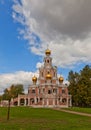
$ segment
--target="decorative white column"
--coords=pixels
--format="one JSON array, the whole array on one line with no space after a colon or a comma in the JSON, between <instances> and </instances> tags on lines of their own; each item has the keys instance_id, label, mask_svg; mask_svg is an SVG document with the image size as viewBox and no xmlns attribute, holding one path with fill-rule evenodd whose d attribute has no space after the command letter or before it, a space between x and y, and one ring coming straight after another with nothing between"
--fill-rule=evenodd
<instances>
[{"instance_id":1,"label":"decorative white column","mask_svg":"<svg viewBox=\"0 0 91 130\"><path fill-rule=\"evenodd\" d=\"M20 98L18 96L18 106L20 106Z\"/></svg>"},{"instance_id":2,"label":"decorative white column","mask_svg":"<svg viewBox=\"0 0 91 130\"><path fill-rule=\"evenodd\" d=\"M36 96L34 99L36 105Z\"/></svg>"},{"instance_id":3,"label":"decorative white column","mask_svg":"<svg viewBox=\"0 0 91 130\"><path fill-rule=\"evenodd\" d=\"M60 98L60 102L62 102L62 95Z\"/></svg>"},{"instance_id":4,"label":"decorative white column","mask_svg":"<svg viewBox=\"0 0 91 130\"><path fill-rule=\"evenodd\" d=\"M30 106L30 98L28 98L28 106Z\"/></svg>"},{"instance_id":5,"label":"decorative white column","mask_svg":"<svg viewBox=\"0 0 91 130\"><path fill-rule=\"evenodd\" d=\"M40 97L38 97L38 102L40 102Z\"/></svg>"},{"instance_id":6,"label":"decorative white column","mask_svg":"<svg viewBox=\"0 0 91 130\"><path fill-rule=\"evenodd\" d=\"M24 100L24 106L26 106L26 97Z\"/></svg>"}]
</instances>

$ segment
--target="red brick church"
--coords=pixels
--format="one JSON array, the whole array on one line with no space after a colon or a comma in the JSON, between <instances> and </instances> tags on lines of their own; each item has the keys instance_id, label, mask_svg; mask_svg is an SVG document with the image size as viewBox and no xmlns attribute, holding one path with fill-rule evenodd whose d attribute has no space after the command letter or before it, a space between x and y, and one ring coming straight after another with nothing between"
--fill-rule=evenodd
<instances>
[{"instance_id":1,"label":"red brick church","mask_svg":"<svg viewBox=\"0 0 91 130\"><path fill-rule=\"evenodd\" d=\"M69 95L68 91L68 87L67 85L63 83L63 79L64 80L62 76L58 77L57 74L57 67L52 65L51 51L48 48L45 52L44 63L44 65L39 68L39 75L38 79L35 75L32 79L32 83L33 82L29 87L28 89L28 93L24 95L18 95L18 98L13 100L16 104L16 101L18 106L25 105L23 106L40 107L67 107L71 106L71 95Z\"/></svg>"}]
</instances>

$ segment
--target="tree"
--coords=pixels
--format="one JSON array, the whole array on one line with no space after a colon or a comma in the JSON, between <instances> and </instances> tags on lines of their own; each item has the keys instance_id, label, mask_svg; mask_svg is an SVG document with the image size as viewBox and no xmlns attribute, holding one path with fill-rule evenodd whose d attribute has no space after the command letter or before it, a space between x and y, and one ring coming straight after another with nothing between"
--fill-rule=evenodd
<instances>
[{"instance_id":1,"label":"tree","mask_svg":"<svg viewBox=\"0 0 91 130\"><path fill-rule=\"evenodd\" d=\"M84 90L85 96L84 94L85 99L85 103L87 106L91 105L91 70L90 66L86 65L83 69L83 70L80 71L81 77L80 84L84 84L83 85L85 89Z\"/></svg>"},{"instance_id":2,"label":"tree","mask_svg":"<svg viewBox=\"0 0 91 130\"><path fill-rule=\"evenodd\" d=\"M12 98L14 98L18 96L18 94L24 94L23 91L24 91L23 86L22 84L18 84L16 85L11 85L8 89L7 87L4 91L4 95L3 93L2 98L4 100L8 100Z\"/></svg>"},{"instance_id":3,"label":"tree","mask_svg":"<svg viewBox=\"0 0 91 130\"><path fill-rule=\"evenodd\" d=\"M72 101L73 105L80 106L90 106L91 104L91 68L87 65L78 73L71 71L69 72L68 79L70 83L69 87L69 91L72 96Z\"/></svg>"},{"instance_id":4,"label":"tree","mask_svg":"<svg viewBox=\"0 0 91 130\"><path fill-rule=\"evenodd\" d=\"M18 94L24 94L23 91L24 93L24 89L22 84L16 84L18 85L13 85L9 88L11 88L11 92L14 98L18 96Z\"/></svg>"},{"instance_id":5,"label":"tree","mask_svg":"<svg viewBox=\"0 0 91 130\"><path fill-rule=\"evenodd\" d=\"M7 116L7 120L9 120L10 114L10 106L11 98L14 98L18 96L18 94L23 94L24 88L23 90L23 85L22 84L18 84L16 85L11 85L8 89L7 87L4 91L4 95L3 93L2 98L4 100L8 100L8 109Z\"/></svg>"},{"instance_id":6,"label":"tree","mask_svg":"<svg viewBox=\"0 0 91 130\"><path fill-rule=\"evenodd\" d=\"M0 103L2 99L2 95L0 95Z\"/></svg>"},{"instance_id":7,"label":"tree","mask_svg":"<svg viewBox=\"0 0 91 130\"><path fill-rule=\"evenodd\" d=\"M75 72L71 71L70 71L68 76L68 80L70 84L69 85L69 89L68 87L69 91L69 92L72 96L72 103L75 105L79 104L78 103L77 90L77 86L79 79L79 74Z\"/></svg>"}]
</instances>

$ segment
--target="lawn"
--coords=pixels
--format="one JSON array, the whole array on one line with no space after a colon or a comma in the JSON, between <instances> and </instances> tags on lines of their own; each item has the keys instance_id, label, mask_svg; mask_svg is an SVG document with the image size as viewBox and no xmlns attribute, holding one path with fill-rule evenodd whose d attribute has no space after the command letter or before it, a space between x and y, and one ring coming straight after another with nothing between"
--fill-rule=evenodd
<instances>
[{"instance_id":1,"label":"lawn","mask_svg":"<svg viewBox=\"0 0 91 130\"><path fill-rule=\"evenodd\" d=\"M0 130L91 130L91 117L87 117L78 115L71 114L59 111L50 109L35 108L25 107L15 107L11 108L10 115L10 119L9 121L5 120L7 119L7 108L2 108L4 107L0 108Z\"/></svg>"},{"instance_id":2,"label":"lawn","mask_svg":"<svg viewBox=\"0 0 91 130\"><path fill-rule=\"evenodd\" d=\"M91 114L91 108L85 108L77 107L73 107L71 108L66 108L66 110L76 111L79 112Z\"/></svg>"}]
</instances>

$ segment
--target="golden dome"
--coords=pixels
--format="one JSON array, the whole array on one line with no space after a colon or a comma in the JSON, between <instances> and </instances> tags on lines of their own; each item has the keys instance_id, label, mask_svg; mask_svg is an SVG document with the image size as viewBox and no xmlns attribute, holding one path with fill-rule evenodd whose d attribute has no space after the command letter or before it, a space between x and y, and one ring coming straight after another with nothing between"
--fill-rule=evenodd
<instances>
[{"instance_id":1,"label":"golden dome","mask_svg":"<svg viewBox=\"0 0 91 130\"><path fill-rule=\"evenodd\" d=\"M35 75L33 78L32 76L32 81L35 82L37 81L37 77Z\"/></svg>"},{"instance_id":2,"label":"golden dome","mask_svg":"<svg viewBox=\"0 0 91 130\"><path fill-rule=\"evenodd\" d=\"M51 53L51 52L48 48L45 52L46 55L50 55Z\"/></svg>"},{"instance_id":3,"label":"golden dome","mask_svg":"<svg viewBox=\"0 0 91 130\"><path fill-rule=\"evenodd\" d=\"M59 82L61 83L65 80L64 79L61 75L59 78Z\"/></svg>"},{"instance_id":4,"label":"golden dome","mask_svg":"<svg viewBox=\"0 0 91 130\"><path fill-rule=\"evenodd\" d=\"M53 77L49 74L47 74L46 77L47 79L51 79Z\"/></svg>"}]
</instances>

